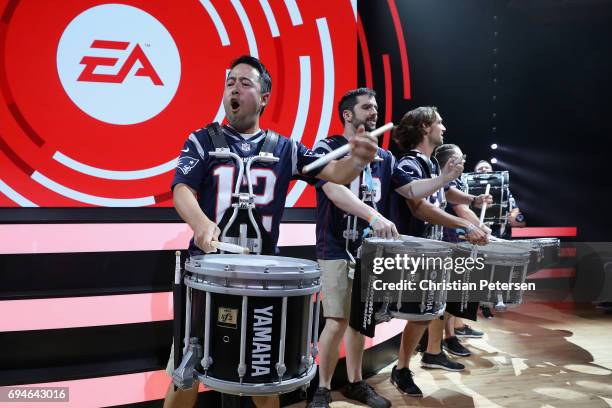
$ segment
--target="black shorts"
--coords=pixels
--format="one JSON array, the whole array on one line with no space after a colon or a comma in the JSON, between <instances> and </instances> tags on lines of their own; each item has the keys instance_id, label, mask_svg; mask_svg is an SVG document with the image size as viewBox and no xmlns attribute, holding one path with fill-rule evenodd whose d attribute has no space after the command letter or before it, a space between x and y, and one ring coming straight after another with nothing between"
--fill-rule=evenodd
<instances>
[{"instance_id":1,"label":"black shorts","mask_svg":"<svg viewBox=\"0 0 612 408\"><path fill-rule=\"evenodd\" d=\"M468 302L464 310L461 310L461 302L448 302L446 306L446 311L453 316L467 319L475 321L477 320L477 313L479 305L479 302Z\"/></svg>"}]
</instances>

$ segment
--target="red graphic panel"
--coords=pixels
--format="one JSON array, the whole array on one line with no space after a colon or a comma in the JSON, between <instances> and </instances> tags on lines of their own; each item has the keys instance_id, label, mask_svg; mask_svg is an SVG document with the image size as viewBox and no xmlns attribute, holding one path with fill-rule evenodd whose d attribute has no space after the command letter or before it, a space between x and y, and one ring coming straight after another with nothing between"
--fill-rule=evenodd
<instances>
[{"instance_id":1,"label":"red graphic panel","mask_svg":"<svg viewBox=\"0 0 612 408\"><path fill-rule=\"evenodd\" d=\"M0 3L0 206L120 206L171 206L170 184L179 150L190 132L214 120L223 120L222 97L226 69L230 61L241 54L257 55L272 73L273 87L270 104L262 118L262 128L270 128L312 146L316 139L341 130L335 107L342 94L356 85L356 37L355 14L349 1L310 2L297 0L275 1L185 1L178 7L165 1L128 1L121 4L93 1L29 2L12 0ZM315 206L313 191L298 184L289 194L288 206Z\"/></svg>"}]
</instances>

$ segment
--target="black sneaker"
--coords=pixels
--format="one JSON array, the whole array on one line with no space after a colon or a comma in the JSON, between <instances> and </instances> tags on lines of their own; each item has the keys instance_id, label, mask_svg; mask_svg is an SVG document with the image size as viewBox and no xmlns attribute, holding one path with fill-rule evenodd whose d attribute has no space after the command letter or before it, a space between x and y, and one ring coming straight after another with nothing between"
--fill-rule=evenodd
<instances>
[{"instance_id":1,"label":"black sneaker","mask_svg":"<svg viewBox=\"0 0 612 408\"><path fill-rule=\"evenodd\" d=\"M373 408L388 408L391 406L391 402L378 394L366 381L362 380L354 383L349 382L342 394L347 398L361 402Z\"/></svg>"},{"instance_id":2,"label":"black sneaker","mask_svg":"<svg viewBox=\"0 0 612 408\"><path fill-rule=\"evenodd\" d=\"M322 387L318 387L315 392L311 401L306 408L329 408L329 404L332 402L331 393L329 389Z\"/></svg>"},{"instance_id":3,"label":"black sneaker","mask_svg":"<svg viewBox=\"0 0 612 408\"><path fill-rule=\"evenodd\" d=\"M426 368L438 368L450 371L456 372L463 371L465 367L463 364L459 363L449 360L443 350L439 354L433 355L435 354L425 353L423 354L421 362L421 367Z\"/></svg>"},{"instance_id":4,"label":"black sneaker","mask_svg":"<svg viewBox=\"0 0 612 408\"><path fill-rule=\"evenodd\" d=\"M471 354L470 350L462 345L459 340L456 336L453 336L448 338L443 341L443 348L452 354L463 357L470 356Z\"/></svg>"},{"instance_id":5,"label":"black sneaker","mask_svg":"<svg viewBox=\"0 0 612 408\"><path fill-rule=\"evenodd\" d=\"M454 330L456 338L457 337L462 338L481 338L484 336L484 332L476 330L470 327L470 326L466 324L461 328L455 328Z\"/></svg>"},{"instance_id":6,"label":"black sneaker","mask_svg":"<svg viewBox=\"0 0 612 408\"><path fill-rule=\"evenodd\" d=\"M494 317L494 315L491 310L488 306L480 306L481 311L484 317L488 319L490 319Z\"/></svg>"},{"instance_id":7,"label":"black sneaker","mask_svg":"<svg viewBox=\"0 0 612 408\"><path fill-rule=\"evenodd\" d=\"M394 366L392 370L390 381L399 391L410 396L419 397L423 396L422 392L418 386L414 383L413 378L413 374L408 368L396 369L397 366Z\"/></svg>"}]
</instances>

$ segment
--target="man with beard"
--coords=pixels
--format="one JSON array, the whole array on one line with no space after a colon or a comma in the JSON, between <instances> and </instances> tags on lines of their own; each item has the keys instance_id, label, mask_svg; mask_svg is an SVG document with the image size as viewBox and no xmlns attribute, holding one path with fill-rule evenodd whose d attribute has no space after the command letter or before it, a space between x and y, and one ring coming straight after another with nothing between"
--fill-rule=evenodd
<instances>
[{"instance_id":1,"label":"man with beard","mask_svg":"<svg viewBox=\"0 0 612 408\"><path fill-rule=\"evenodd\" d=\"M406 199L396 194L392 196L391 219L396 223L399 232L419 237L434 239L442 239L441 226L452 228L461 228L465 231L467 240L474 243L487 243L487 233L467 220L449 214L443 210L446 200L455 204L473 204L482 205L491 201L491 196L480 195L476 197L447 186L427 199ZM439 173L439 165L432 155L436 147L443 145L443 134L446 129L442 123L442 119L435 107L420 107L406 113L393 133L394 140L406 154L399 162L398 166L404 171L398 172L396 177L408 174L417 179L437 178ZM408 321L403 332L397 366L392 369L391 382L403 393L413 396L422 396L422 392L414 382L409 367L410 359L419 340L429 325L429 342L427 350L423 355L421 366L428 368L440 368L451 371L460 371L464 369L463 365L450 360L441 349L441 343L444 327L444 318L427 321ZM402 313L418 313L419 303L403 303Z\"/></svg>"},{"instance_id":2,"label":"man with beard","mask_svg":"<svg viewBox=\"0 0 612 408\"><path fill-rule=\"evenodd\" d=\"M309 180L313 177L342 184L351 182L375 156L377 147L375 139L361 128L351 141L351 156L330 163L304 176L301 172L303 167L317 159L316 155L300 143L259 128L260 117L269 101L272 83L269 73L259 60L250 56L242 56L232 62L225 84L223 102L228 124L223 126L212 124L190 134L181 151L172 187L175 208L183 220L187 222L194 232L189 247L190 256L216 251L213 245L218 240L220 233L219 223L224 221L224 216L231 204L231 198L238 174L234 161L211 156L210 152L219 151L220 144L244 160L262 152L273 155L278 161L271 163L254 163L251 170L256 172L255 211L263 227L261 234L269 244L263 254L274 255L278 238L280 224L290 180L305 177ZM198 382L189 390L174 390L171 383L163 407L192 407L197 397ZM279 406L278 396L252 398L257 406ZM166 370L172 375L174 365L172 354ZM246 186L242 185L241 193L246 191Z\"/></svg>"},{"instance_id":3,"label":"man with beard","mask_svg":"<svg viewBox=\"0 0 612 408\"><path fill-rule=\"evenodd\" d=\"M344 396L376 408L386 408L390 406L390 402L376 393L374 389L362 379L362 360L364 348L364 336L349 326L351 303L351 293L354 289L351 264L361 243L363 229L369 226L376 235L385 238L397 238L396 227L381 214L387 210L389 194L394 190L403 197L415 199L426 197L460 175L463 168L460 157L450 159L440 178L414 181L407 173L402 177L403 182L396 185L392 182L393 174L401 170L397 168L395 159L389 151L379 148L376 159L365 169L361 178L356 178L348 187L324 181L317 182L317 258L321 268L323 310L326 321L319 343L319 384L309 408L328 408L331 401L331 379L338 360L340 342L344 338L348 383L344 391ZM351 141L362 127L371 132L376 127L378 107L373 89L359 88L345 94L338 104L338 114L344 126L343 135L333 135L314 146L315 153L326 154Z\"/></svg>"}]
</instances>

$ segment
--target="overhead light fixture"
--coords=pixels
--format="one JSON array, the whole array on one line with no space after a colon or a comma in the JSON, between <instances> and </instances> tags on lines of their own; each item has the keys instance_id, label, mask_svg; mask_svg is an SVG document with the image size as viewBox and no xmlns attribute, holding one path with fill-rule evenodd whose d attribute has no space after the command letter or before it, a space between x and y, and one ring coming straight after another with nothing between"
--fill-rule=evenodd
<instances>
[{"instance_id":1,"label":"overhead light fixture","mask_svg":"<svg viewBox=\"0 0 612 408\"><path fill-rule=\"evenodd\" d=\"M491 146L491 149L494 150L498 148L498 145L495 143L494 142Z\"/></svg>"},{"instance_id":2,"label":"overhead light fixture","mask_svg":"<svg viewBox=\"0 0 612 408\"><path fill-rule=\"evenodd\" d=\"M490 164L495 164L499 161L495 158L491 158L490 162L492 163Z\"/></svg>"}]
</instances>

